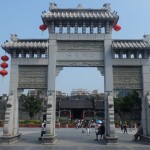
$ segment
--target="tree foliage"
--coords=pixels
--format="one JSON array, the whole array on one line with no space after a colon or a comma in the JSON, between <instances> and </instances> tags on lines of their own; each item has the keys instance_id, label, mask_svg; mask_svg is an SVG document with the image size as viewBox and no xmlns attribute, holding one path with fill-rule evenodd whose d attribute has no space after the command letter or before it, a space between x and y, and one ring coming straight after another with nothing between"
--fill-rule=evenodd
<instances>
[{"instance_id":1,"label":"tree foliage","mask_svg":"<svg viewBox=\"0 0 150 150\"><path fill-rule=\"evenodd\" d=\"M131 117L133 117L133 110L136 109L141 110L141 97L140 99L139 94L137 91L133 91L130 93L128 93L128 95L124 97L115 98L114 101L114 107L115 113L119 113L117 114L121 117L119 118L123 118L125 117L127 113L131 113Z\"/></svg>"},{"instance_id":2,"label":"tree foliage","mask_svg":"<svg viewBox=\"0 0 150 150\"><path fill-rule=\"evenodd\" d=\"M36 114L41 110L42 106L41 107L42 101L42 99L37 96L36 97L34 96L27 96L23 94L22 94L19 99L19 100L22 104L22 106L27 110L25 111L29 111L28 112L31 120L33 118L35 114Z\"/></svg>"}]
</instances>

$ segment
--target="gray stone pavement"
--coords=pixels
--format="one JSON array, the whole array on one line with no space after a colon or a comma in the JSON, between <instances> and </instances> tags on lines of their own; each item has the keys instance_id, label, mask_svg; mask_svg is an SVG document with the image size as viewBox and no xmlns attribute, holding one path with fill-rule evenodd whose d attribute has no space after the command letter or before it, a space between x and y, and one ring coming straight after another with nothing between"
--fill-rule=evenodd
<instances>
[{"instance_id":1,"label":"gray stone pavement","mask_svg":"<svg viewBox=\"0 0 150 150\"><path fill-rule=\"evenodd\" d=\"M17 142L10 144L0 144L0 150L148 150L150 149L150 145L144 143L138 142L133 141L132 138L133 134L137 131L128 131L128 134L125 134L120 131L120 129L116 129L116 135L117 135L119 139L117 144L110 144L106 145L101 141L95 141L95 130L91 128L91 134L88 136L85 129L85 133L83 134L81 129L77 129L73 128L72 129L68 128L64 128L56 129L57 137L57 142L53 145L42 145L39 140L38 142L38 138L40 135L40 128L20 128L20 133L22 133L21 139ZM2 128L0 128L0 137L2 134Z\"/></svg>"}]
</instances>

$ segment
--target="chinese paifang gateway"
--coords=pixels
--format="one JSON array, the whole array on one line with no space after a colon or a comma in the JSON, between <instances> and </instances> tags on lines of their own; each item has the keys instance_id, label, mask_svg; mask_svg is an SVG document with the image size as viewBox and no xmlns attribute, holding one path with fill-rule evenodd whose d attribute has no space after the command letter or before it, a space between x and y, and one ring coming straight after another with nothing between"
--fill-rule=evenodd
<instances>
[{"instance_id":1,"label":"chinese paifang gateway","mask_svg":"<svg viewBox=\"0 0 150 150\"><path fill-rule=\"evenodd\" d=\"M121 89L134 89L140 91L142 95L142 123L144 130L142 138L148 140L150 136L150 117L146 117L150 115L149 105L150 99L149 93L150 91L150 71L148 62L150 54L150 50L149 35L145 35L143 39L135 40L116 40L112 39L112 30L115 25L117 25L119 17L116 12L112 12L111 9L110 4L104 4L103 9L84 9L80 4L74 9L64 9L58 8L56 4L52 3L50 4L49 12L43 12L42 15L43 24L48 27L49 39L20 39L15 35L11 35L11 40L2 44L2 48L11 55L10 89L10 94L9 101L12 107L7 109L11 111L10 116L5 116L7 117L18 116L18 96L20 89L37 89L42 88L47 90L48 104L46 119L47 119L46 128L46 133L43 138L42 143L51 144L56 141L55 124L56 93L55 88L55 83L56 77L63 68L64 67L96 67L104 77L104 84L105 99L104 101L106 134L105 132L104 140L108 143L117 143L117 138L115 133L114 116L114 110L113 91ZM18 117L14 117L16 118L10 122L6 119L4 127L4 136L13 135L11 140L14 138L18 137Z\"/></svg>"}]
</instances>

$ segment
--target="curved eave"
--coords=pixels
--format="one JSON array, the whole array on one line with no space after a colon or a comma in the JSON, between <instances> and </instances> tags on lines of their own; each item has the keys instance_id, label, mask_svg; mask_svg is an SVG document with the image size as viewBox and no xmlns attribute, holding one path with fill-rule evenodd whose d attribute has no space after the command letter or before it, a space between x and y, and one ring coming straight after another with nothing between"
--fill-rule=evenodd
<instances>
[{"instance_id":1,"label":"curved eave","mask_svg":"<svg viewBox=\"0 0 150 150\"><path fill-rule=\"evenodd\" d=\"M129 41L123 40L119 40L117 41L118 40L112 42L112 46L113 50L127 50L132 49L132 50L136 49L145 50L143 49L150 50L150 43L146 41L140 40L134 40L136 41L133 40Z\"/></svg>"},{"instance_id":2,"label":"curved eave","mask_svg":"<svg viewBox=\"0 0 150 150\"><path fill-rule=\"evenodd\" d=\"M27 40L29 41L19 41L15 42L11 41L10 42L6 42L0 46L2 47L2 48L9 53L10 53L11 50L24 49L28 50L32 49L37 50L35 49L39 50L43 50L48 48L48 42L43 42L45 41L41 42L38 42L34 41L34 42Z\"/></svg>"},{"instance_id":3,"label":"curved eave","mask_svg":"<svg viewBox=\"0 0 150 150\"><path fill-rule=\"evenodd\" d=\"M96 20L109 20L111 21L118 20L119 17L107 11L105 13L104 11L100 12L83 12L85 13L81 12L54 12L48 11L50 12L43 13L41 16L43 21L49 21L53 20L53 21L62 19L63 20L70 20L74 19L78 20L82 19L87 20L87 19Z\"/></svg>"}]
</instances>

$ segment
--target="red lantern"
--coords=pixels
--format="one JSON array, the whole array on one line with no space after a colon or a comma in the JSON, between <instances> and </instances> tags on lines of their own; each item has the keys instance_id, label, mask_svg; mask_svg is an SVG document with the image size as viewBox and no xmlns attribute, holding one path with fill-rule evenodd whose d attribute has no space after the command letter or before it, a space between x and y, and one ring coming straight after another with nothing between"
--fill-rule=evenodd
<instances>
[{"instance_id":1,"label":"red lantern","mask_svg":"<svg viewBox=\"0 0 150 150\"><path fill-rule=\"evenodd\" d=\"M39 29L43 31L47 29L47 26L43 24L44 25L40 25L39 28Z\"/></svg>"},{"instance_id":2,"label":"red lantern","mask_svg":"<svg viewBox=\"0 0 150 150\"><path fill-rule=\"evenodd\" d=\"M0 73L3 77L4 76L8 74L9 73L5 70L1 70Z\"/></svg>"},{"instance_id":3,"label":"red lantern","mask_svg":"<svg viewBox=\"0 0 150 150\"><path fill-rule=\"evenodd\" d=\"M5 55L1 57L1 60L6 61L10 60L9 59L9 57Z\"/></svg>"},{"instance_id":4,"label":"red lantern","mask_svg":"<svg viewBox=\"0 0 150 150\"><path fill-rule=\"evenodd\" d=\"M2 62L0 66L3 68L7 68L8 66L9 65L5 62L3 62L3 64Z\"/></svg>"},{"instance_id":5,"label":"red lantern","mask_svg":"<svg viewBox=\"0 0 150 150\"><path fill-rule=\"evenodd\" d=\"M114 26L114 30L117 31L121 30L121 26L117 24Z\"/></svg>"}]
</instances>

